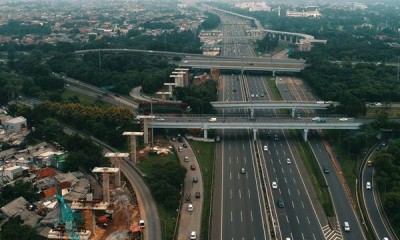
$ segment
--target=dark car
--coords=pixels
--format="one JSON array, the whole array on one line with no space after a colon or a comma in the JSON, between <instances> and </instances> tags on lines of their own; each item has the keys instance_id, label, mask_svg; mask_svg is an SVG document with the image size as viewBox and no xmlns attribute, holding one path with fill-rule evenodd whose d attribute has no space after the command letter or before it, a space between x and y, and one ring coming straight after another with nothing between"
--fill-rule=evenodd
<instances>
[{"instance_id":1,"label":"dark car","mask_svg":"<svg viewBox=\"0 0 400 240\"><path fill-rule=\"evenodd\" d=\"M195 165L190 165L190 169L193 170L195 170L196 169Z\"/></svg>"},{"instance_id":2,"label":"dark car","mask_svg":"<svg viewBox=\"0 0 400 240\"><path fill-rule=\"evenodd\" d=\"M328 174L329 172L330 174L330 169L328 167L324 167L324 173Z\"/></svg>"},{"instance_id":3,"label":"dark car","mask_svg":"<svg viewBox=\"0 0 400 240\"><path fill-rule=\"evenodd\" d=\"M200 198L200 192L196 192L195 195L196 198Z\"/></svg>"},{"instance_id":4,"label":"dark car","mask_svg":"<svg viewBox=\"0 0 400 240\"><path fill-rule=\"evenodd\" d=\"M193 182L196 183L198 182L198 177L193 177Z\"/></svg>"},{"instance_id":5,"label":"dark car","mask_svg":"<svg viewBox=\"0 0 400 240\"><path fill-rule=\"evenodd\" d=\"M188 192L185 196L185 200L186 202L190 202L191 200L191 194L189 193Z\"/></svg>"},{"instance_id":6,"label":"dark car","mask_svg":"<svg viewBox=\"0 0 400 240\"><path fill-rule=\"evenodd\" d=\"M189 147L186 145L188 144L183 143L185 144L181 145L185 148Z\"/></svg>"},{"instance_id":7,"label":"dark car","mask_svg":"<svg viewBox=\"0 0 400 240\"><path fill-rule=\"evenodd\" d=\"M282 199L278 199L277 203L279 207L280 208L284 208L285 206L284 201Z\"/></svg>"}]
</instances>

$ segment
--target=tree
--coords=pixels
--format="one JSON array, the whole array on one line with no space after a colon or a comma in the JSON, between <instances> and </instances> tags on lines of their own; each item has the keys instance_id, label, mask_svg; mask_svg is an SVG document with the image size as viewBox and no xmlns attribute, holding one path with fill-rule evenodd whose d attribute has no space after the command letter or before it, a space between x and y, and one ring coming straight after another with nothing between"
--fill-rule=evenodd
<instances>
[{"instance_id":1,"label":"tree","mask_svg":"<svg viewBox=\"0 0 400 240\"><path fill-rule=\"evenodd\" d=\"M3 225L2 226L2 231L0 231L0 239L8 240L8 239L29 240L44 240L44 238L38 235L35 230L31 227L27 225L23 224L25 222L18 216L16 217L12 217Z\"/></svg>"},{"instance_id":2,"label":"tree","mask_svg":"<svg viewBox=\"0 0 400 240\"><path fill-rule=\"evenodd\" d=\"M4 205L8 203L16 198L21 196L25 198L28 202L33 202L39 199L38 198L35 194L35 190L31 182L25 182L22 180L16 180L14 184L12 185L7 185L1 189L1 195L2 197L0 201L0 205Z\"/></svg>"}]
</instances>

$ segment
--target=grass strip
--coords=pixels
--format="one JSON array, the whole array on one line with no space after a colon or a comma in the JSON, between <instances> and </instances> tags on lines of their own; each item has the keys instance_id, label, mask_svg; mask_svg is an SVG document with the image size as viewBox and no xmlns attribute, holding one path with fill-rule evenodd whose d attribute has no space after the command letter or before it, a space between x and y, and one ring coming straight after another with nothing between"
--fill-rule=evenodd
<instances>
[{"instance_id":1,"label":"grass strip","mask_svg":"<svg viewBox=\"0 0 400 240\"><path fill-rule=\"evenodd\" d=\"M309 144L301 139L300 133L298 131L292 130L290 132L293 137L297 139L295 142L296 147L312 181L315 190L324 210L327 217L334 217L335 215L331 196L330 195L329 189L319 165L315 157Z\"/></svg>"},{"instance_id":2,"label":"grass strip","mask_svg":"<svg viewBox=\"0 0 400 240\"><path fill-rule=\"evenodd\" d=\"M201 233L202 239L208 239L210 218L212 195L212 187L214 167L215 152L215 148L213 143L200 142L194 141L190 141L191 146L196 155L201 171L202 175L204 195L203 204L201 224Z\"/></svg>"}]
</instances>

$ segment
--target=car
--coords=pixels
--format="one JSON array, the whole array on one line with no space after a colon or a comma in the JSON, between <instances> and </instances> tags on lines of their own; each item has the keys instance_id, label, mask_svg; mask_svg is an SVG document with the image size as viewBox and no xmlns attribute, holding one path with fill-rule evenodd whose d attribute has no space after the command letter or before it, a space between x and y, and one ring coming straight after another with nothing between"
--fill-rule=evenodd
<instances>
[{"instance_id":1,"label":"car","mask_svg":"<svg viewBox=\"0 0 400 240\"><path fill-rule=\"evenodd\" d=\"M174 149L173 148L173 146L169 145L168 148L170 150Z\"/></svg>"},{"instance_id":2,"label":"car","mask_svg":"<svg viewBox=\"0 0 400 240\"><path fill-rule=\"evenodd\" d=\"M291 163L291 159L289 158L287 158L286 162L289 166Z\"/></svg>"},{"instance_id":3,"label":"car","mask_svg":"<svg viewBox=\"0 0 400 240\"><path fill-rule=\"evenodd\" d=\"M183 150L182 146L181 148L180 146L178 149L179 152L182 152Z\"/></svg>"},{"instance_id":4,"label":"car","mask_svg":"<svg viewBox=\"0 0 400 240\"><path fill-rule=\"evenodd\" d=\"M186 193L185 197L185 201L188 202L192 201L191 200L191 194L190 193Z\"/></svg>"},{"instance_id":5,"label":"car","mask_svg":"<svg viewBox=\"0 0 400 240\"><path fill-rule=\"evenodd\" d=\"M196 192L195 195L196 198L200 198L200 192Z\"/></svg>"},{"instance_id":6,"label":"car","mask_svg":"<svg viewBox=\"0 0 400 240\"><path fill-rule=\"evenodd\" d=\"M366 189L370 190L371 188L371 182L366 182Z\"/></svg>"},{"instance_id":7,"label":"car","mask_svg":"<svg viewBox=\"0 0 400 240\"><path fill-rule=\"evenodd\" d=\"M174 138L170 139L174 142L176 141L176 138L172 137Z\"/></svg>"},{"instance_id":8,"label":"car","mask_svg":"<svg viewBox=\"0 0 400 240\"><path fill-rule=\"evenodd\" d=\"M382 240L389 240L389 238L387 237L383 237Z\"/></svg>"},{"instance_id":9,"label":"car","mask_svg":"<svg viewBox=\"0 0 400 240\"><path fill-rule=\"evenodd\" d=\"M284 208L285 206L284 201L282 199L278 199L277 202L277 203L279 207L280 208Z\"/></svg>"},{"instance_id":10,"label":"car","mask_svg":"<svg viewBox=\"0 0 400 240\"><path fill-rule=\"evenodd\" d=\"M264 94L260 94L260 97L264 97Z\"/></svg>"},{"instance_id":11,"label":"car","mask_svg":"<svg viewBox=\"0 0 400 240\"><path fill-rule=\"evenodd\" d=\"M193 240L191 239L196 239L196 232L194 231L193 230L190 234L190 239Z\"/></svg>"},{"instance_id":12,"label":"car","mask_svg":"<svg viewBox=\"0 0 400 240\"><path fill-rule=\"evenodd\" d=\"M209 122L216 122L217 120L217 118L213 117L211 118L209 118Z\"/></svg>"},{"instance_id":13,"label":"car","mask_svg":"<svg viewBox=\"0 0 400 240\"><path fill-rule=\"evenodd\" d=\"M140 220L139 222L139 226L140 228L144 228L145 226L145 221L144 220Z\"/></svg>"},{"instance_id":14,"label":"car","mask_svg":"<svg viewBox=\"0 0 400 240\"><path fill-rule=\"evenodd\" d=\"M188 147L187 144L184 143L182 146L183 148L187 148Z\"/></svg>"},{"instance_id":15,"label":"car","mask_svg":"<svg viewBox=\"0 0 400 240\"><path fill-rule=\"evenodd\" d=\"M193 204L189 204L188 207L188 211L191 212L193 211Z\"/></svg>"},{"instance_id":16,"label":"car","mask_svg":"<svg viewBox=\"0 0 400 240\"><path fill-rule=\"evenodd\" d=\"M245 168L241 168L241 171L239 171L243 174L247 173L246 172Z\"/></svg>"},{"instance_id":17,"label":"car","mask_svg":"<svg viewBox=\"0 0 400 240\"><path fill-rule=\"evenodd\" d=\"M257 94L255 94L255 97L258 98L260 96Z\"/></svg>"},{"instance_id":18,"label":"car","mask_svg":"<svg viewBox=\"0 0 400 240\"><path fill-rule=\"evenodd\" d=\"M187 156L185 156L184 159L185 162L188 162L189 161L189 157Z\"/></svg>"},{"instance_id":19,"label":"car","mask_svg":"<svg viewBox=\"0 0 400 240\"><path fill-rule=\"evenodd\" d=\"M193 170L197 169L196 168L195 165L191 164L193 165L190 165L190 169Z\"/></svg>"},{"instance_id":20,"label":"car","mask_svg":"<svg viewBox=\"0 0 400 240\"><path fill-rule=\"evenodd\" d=\"M348 118L340 118L339 121L348 121Z\"/></svg>"},{"instance_id":21,"label":"car","mask_svg":"<svg viewBox=\"0 0 400 240\"><path fill-rule=\"evenodd\" d=\"M324 104L324 101L317 101L317 104Z\"/></svg>"},{"instance_id":22,"label":"car","mask_svg":"<svg viewBox=\"0 0 400 240\"><path fill-rule=\"evenodd\" d=\"M274 138L276 141L280 139L279 138L278 135L275 135Z\"/></svg>"},{"instance_id":23,"label":"car","mask_svg":"<svg viewBox=\"0 0 400 240\"><path fill-rule=\"evenodd\" d=\"M319 117L316 117L312 118L312 121L320 121L322 119Z\"/></svg>"},{"instance_id":24,"label":"car","mask_svg":"<svg viewBox=\"0 0 400 240\"><path fill-rule=\"evenodd\" d=\"M350 227L348 222L344 222L343 227L344 227L344 231L346 232L350 232Z\"/></svg>"},{"instance_id":25,"label":"car","mask_svg":"<svg viewBox=\"0 0 400 240\"><path fill-rule=\"evenodd\" d=\"M268 151L268 146L266 145L264 145L264 149L263 147L264 151Z\"/></svg>"},{"instance_id":26,"label":"car","mask_svg":"<svg viewBox=\"0 0 400 240\"><path fill-rule=\"evenodd\" d=\"M165 121L165 119L163 118L158 118L155 120L160 121Z\"/></svg>"},{"instance_id":27,"label":"car","mask_svg":"<svg viewBox=\"0 0 400 240\"><path fill-rule=\"evenodd\" d=\"M236 89L231 90L234 92L236 92Z\"/></svg>"},{"instance_id":28,"label":"car","mask_svg":"<svg viewBox=\"0 0 400 240\"><path fill-rule=\"evenodd\" d=\"M272 182L272 187L273 189L277 189L278 187L276 182Z\"/></svg>"},{"instance_id":29,"label":"car","mask_svg":"<svg viewBox=\"0 0 400 240\"><path fill-rule=\"evenodd\" d=\"M254 98L256 96L253 94L251 94L251 98Z\"/></svg>"},{"instance_id":30,"label":"car","mask_svg":"<svg viewBox=\"0 0 400 240\"><path fill-rule=\"evenodd\" d=\"M198 177L193 177L193 182L196 183L198 182Z\"/></svg>"},{"instance_id":31,"label":"car","mask_svg":"<svg viewBox=\"0 0 400 240\"><path fill-rule=\"evenodd\" d=\"M330 169L328 167L324 167L323 171L325 172L323 173L329 174L330 173Z\"/></svg>"}]
</instances>

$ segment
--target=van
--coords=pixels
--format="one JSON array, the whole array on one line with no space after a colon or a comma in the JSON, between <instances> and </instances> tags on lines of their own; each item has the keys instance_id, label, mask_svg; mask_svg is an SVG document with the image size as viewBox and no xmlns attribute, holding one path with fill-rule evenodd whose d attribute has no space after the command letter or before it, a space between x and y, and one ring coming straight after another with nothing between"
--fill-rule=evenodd
<instances>
[{"instance_id":1,"label":"van","mask_svg":"<svg viewBox=\"0 0 400 240\"><path fill-rule=\"evenodd\" d=\"M144 228L145 227L145 223L144 220L140 220L139 222L139 226L140 228Z\"/></svg>"},{"instance_id":2,"label":"van","mask_svg":"<svg viewBox=\"0 0 400 240\"><path fill-rule=\"evenodd\" d=\"M348 222L344 222L344 226L343 224L344 228L345 233L346 232L350 232L350 227Z\"/></svg>"}]
</instances>

